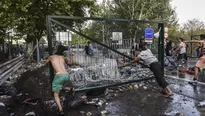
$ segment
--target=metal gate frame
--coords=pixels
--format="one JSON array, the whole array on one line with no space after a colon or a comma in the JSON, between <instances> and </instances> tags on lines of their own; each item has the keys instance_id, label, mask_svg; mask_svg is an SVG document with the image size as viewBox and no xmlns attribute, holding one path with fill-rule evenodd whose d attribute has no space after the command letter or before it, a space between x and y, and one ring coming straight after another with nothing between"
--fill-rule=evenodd
<instances>
[{"instance_id":1,"label":"metal gate frame","mask_svg":"<svg viewBox=\"0 0 205 116\"><path fill-rule=\"evenodd\" d=\"M200 36L202 34L198 35L191 35L191 40L192 40L196 37ZM193 52L192 46L193 48L192 44L194 43L191 43L191 56ZM188 56L191 58L198 58L196 57Z\"/></svg>"},{"instance_id":2,"label":"metal gate frame","mask_svg":"<svg viewBox=\"0 0 205 116\"><path fill-rule=\"evenodd\" d=\"M62 23L56 20L57 19L65 19L70 20L68 19L77 20L87 20L104 21L110 21L127 22L145 23L159 24L158 25L158 29L160 30L159 35L160 35L158 39L158 58L159 62L161 62L163 72L164 74L164 22L160 21L155 21L137 20L122 19L108 18L102 18L96 17L98 18L88 17L80 17L62 16L49 15L46 17L47 35L48 47L49 55L51 55L53 54L52 45L51 27L51 23L54 23L65 28L66 28L87 39L97 43L104 47L109 49L114 52L119 54L127 58L132 60L133 58L122 53L114 49L113 49L106 45L101 43L102 42L97 41L94 39L80 32L73 29L65 24ZM78 90L75 91L86 91L92 89L103 88L125 84L134 82L138 82L146 80L153 79L153 77L150 78L137 80L133 80L128 82L120 83L111 85L96 87L87 88ZM50 69L50 76L51 80L53 80L54 74L53 68L51 64L49 65ZM140 64L145 66L145 65L139 62L138 63Z\"/></svg>"}]
</instances>

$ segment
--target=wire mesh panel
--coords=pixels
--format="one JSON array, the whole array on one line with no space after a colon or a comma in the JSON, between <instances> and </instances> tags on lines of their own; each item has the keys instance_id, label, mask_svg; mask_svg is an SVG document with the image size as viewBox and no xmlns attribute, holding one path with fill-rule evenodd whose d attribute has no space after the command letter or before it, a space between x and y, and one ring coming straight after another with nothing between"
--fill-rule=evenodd
<instances>
[{"instance_id":1,"label":"wire mesh panel","mask_svg":"<svg viewBox=\"0 0 205 116\"><path fill-rule=\"evenodd\" d=\"M82 18L76 17L72 18L66 17L54 17L50 19L51 21L51 34L50 38L52 38L53 54L60 43L68 48L64 55L69 59L70 58L69 53L73 52L74 54L73 58L76 65L73 67L69 67L68 70L72 81L76 86L80 88L84 88L92 86L97 86L108 85L131 80L136 80L150 77L152 74L148 68L143 68L143 66L136 64L132 66L126 67L122 69L119 69L118 66L130 61L140 53L138 47L141 42L145 41L144 37L146 28L153 28L154 32L158 32L158 25L152 22L148 24L150 22L139 22L131 20L120 20L96 18ZM149 43L148 47L152 50L154 54L158 55L158 38L153 38L152 43ZM68 33L63 35L62 33Z\"/></svg>"},{"instance_id":2,"label":"wire mesh panel","mask_svg":"<svg viewBox=\"0 0 205 116\"><path fill-rule=\"evenodd\" d=\"M196 57L194 58L198 57L199 53L200 55L201 48L201 44L197 43L186 43L187 45L187 55L190 57ZM198 35L194 35L190 38L193 40L200 40L200 36Z\"/></svg>"}]
</instances>

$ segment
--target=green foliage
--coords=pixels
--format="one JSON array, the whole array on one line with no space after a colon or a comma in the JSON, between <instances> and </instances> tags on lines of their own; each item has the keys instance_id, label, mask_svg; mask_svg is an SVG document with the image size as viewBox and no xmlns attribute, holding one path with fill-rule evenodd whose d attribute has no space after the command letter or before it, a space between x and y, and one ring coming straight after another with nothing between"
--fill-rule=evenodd
<instances>
[{"instance_id":1,"label":"green foliage","mask_svg":"<svg viewBox=\"0 0 205 116\"><path fill-rule=\"evenodd\" d=\"M93 7L91 6L94 5L95 1L91 0L22 0L15 0L15 2L12 0L5 0L1 2L0 9L0 20L1 20L0 25L1 30L4 29L4 30L15 29L17 33L21 33L23 35L27 35L26 41L29 42L35 40L36 38L39 39L44 35L46 34L46 16L49 15L57 15L78 16L84 16L85 14L85 8Z\"/></svg>"},{"instance_id":2,"label":"green foliage","mask_svg":"<svg viewBox=\"0 0 205 116\"><path fill-rule=\"evenodd\" d=\"M88 40L76 34L73 34L72 39L71 43L70 41L69 44L73 45L78 44L86 44Z\"/></svg>"},{"instance_id":3,"label":"green foliage","mask_svg":"<svg viewBox=\"0 0 205 116\"><path fill-rule=\"evenodd\" d=\"M171 7L170 2L172 0L114 0L110 1L105 1L100 4L98 9L95 10L97 11L94 15L98 17L113 18L131 19L136 20L153 20L164 21L168 27L172 27L173 32L174 33L169 36L176 36L173 34L175 34L174 30L177 30L178 26L177 23L177 19L175 11L176 10ZM84 32L91 37L98 39L99 39L101 42L104 35L106 38L110 38L112 36L111 32L118 31L123 32L123 38L126 39L130 39L132 38L136 40L137 39L141 38L144 34L144 32L145 28L150 27L154 29L156 31L158 30L158 26L156 23L155 25L149 24L137 23L129 22L131 23L115 22L92 22L88 28L86 28Z\"/></svg>"}]
</instances>

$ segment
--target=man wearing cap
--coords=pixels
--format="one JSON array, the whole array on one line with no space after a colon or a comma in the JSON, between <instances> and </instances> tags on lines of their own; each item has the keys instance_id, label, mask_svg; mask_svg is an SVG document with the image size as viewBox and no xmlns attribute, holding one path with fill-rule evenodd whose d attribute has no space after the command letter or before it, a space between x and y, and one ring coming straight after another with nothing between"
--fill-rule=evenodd
<instances>
[{"instance_id":1,"label":"man wearing cap","mask_svg":"<svg viewBox=\"0 0 205 116\"><path fill-rule=\"evenodd\" d=\"M118 67L125 67L133 64L139 61L140 60L144 61L145 65L149 66L150 70L153 72L157 82L159 85L163 90L162 92L165 94L165 97L168 97L173 94L173 93L169 87L168 88L168 83L165 79L164 76L160 62L158 62L157 58L154 56L150 49L147 48L147 44L144 42L142 42L139 46L140 53L139 54L134 60L121 66Z\"/></svg>"}]
</instances>

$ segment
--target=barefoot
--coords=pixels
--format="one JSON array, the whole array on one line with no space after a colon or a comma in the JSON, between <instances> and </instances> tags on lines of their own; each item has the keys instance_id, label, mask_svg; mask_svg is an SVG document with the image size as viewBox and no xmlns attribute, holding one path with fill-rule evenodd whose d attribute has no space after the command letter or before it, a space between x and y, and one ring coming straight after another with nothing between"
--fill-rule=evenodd
<instances>
[{"instance_id":1,"label":"barefoot","mask_svg":"<svg viewBox=\"0 0 205 116\"><path fill-rule=\"evenodd\" d=\"M170 90L168 93L167 91L165 95L163 96L168 97L169 97L173 95L173 92Z\"/></svg>"},{"instance_id":2,"label":"barefoot","mask_svg":"<svg viewBox=\"0 0 205 116\"><path fill-rule=\"evenodd\" d=\"M82 97L81 95L81 98L83 101L87 99L87 96L83 95Z\"/></svg>"},{"instance_id":3,"label":"barefoot","mask_svg":"<svg viewBox=\"0 0 205 116\"><path fill-rule=\"evenodd\" d=\"M173 95L173 93L170 93L163 96L168 97L169 97Z\"/></svg>"},{"instance_id":4,"label":"barefoot","mask_svg":"<svg viewBox=\"0 0 205 116\"><path fill-rule=\"evenodd\" d=\"M168 87L167 87L163 89L165 93L166 94L163 96L168 97L174 94L173 93Z\"/></svg>"}]
</instances>

